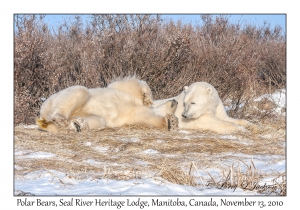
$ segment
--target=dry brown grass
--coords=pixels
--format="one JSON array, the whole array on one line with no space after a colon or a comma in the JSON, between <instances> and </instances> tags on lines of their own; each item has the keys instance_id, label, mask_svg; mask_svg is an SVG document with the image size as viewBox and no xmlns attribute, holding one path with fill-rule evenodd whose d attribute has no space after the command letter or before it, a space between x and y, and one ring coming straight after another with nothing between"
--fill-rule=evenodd
<instances>
[{"instance_id":1,"label":"dry brown grass","mask_svg":"<svg viewBox=\"0 0 300 210\"><path fill-rule=\"evenodd\" d=\"M19 167L15 171L16 178L21 178L32 171L53 170L64 172L69 176L78 179L83 179L90 177L97 179L111 179L124 180L146 178L156 178L183 185L200 186L213 182L212 176L216 180L225 178L233 163L247 164L254 157L278 156L278 158L271 159L268 163L273 164L285 157L285 125L282 121L267 125L257 133L240 133L222 136L210 132L198 131L167 131L138 126L126 126L119 128L113 128L77 133L69 131L59 134L52 134L41 131L36 128L32 129L27 128L22 125L15 127L15 152L23 151L23 154L15 153L15 165ZM254 174L253 170L242 171L237 167L231 169L236 184L243 180L247 180L253 183L267 176L279 176L275 170L265 173L256 172L255 178L249 179L250 173ZM40 151L55 154L52 158L26 158L26 151L30 154ZM208 174L210 169L220 170L220 175L204 175L205 170Z\"/></svg>"}]
</instances>

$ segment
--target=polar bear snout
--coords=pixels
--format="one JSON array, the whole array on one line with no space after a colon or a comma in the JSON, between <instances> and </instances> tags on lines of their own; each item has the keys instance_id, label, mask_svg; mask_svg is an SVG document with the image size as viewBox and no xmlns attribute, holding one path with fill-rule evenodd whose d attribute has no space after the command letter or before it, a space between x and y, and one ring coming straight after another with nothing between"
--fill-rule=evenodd
<instances>
[{"instance_id":1,"label":"polar bear snout","mask_svg":"<svg viewBox=\"0 0 300 210\"><path fill-rule=\"evenodd\" d=\"M194 110L188 109L186 110L184 110L181 116L184 118L189 119L194 119L199 117L200 115L197 114Z\"/></svg>"},{"instance_id":2,"label":"polar bear snout","mask_svg":"<svg viewBox=\"0 0 300 210\"><path fill-rule=\"evenodd\" d=\"M185 103L184 104L184 109L181 116L184 118L191 118L192 117L191 110L190 109L192 108Z\"/></svg>"}]
</instances>

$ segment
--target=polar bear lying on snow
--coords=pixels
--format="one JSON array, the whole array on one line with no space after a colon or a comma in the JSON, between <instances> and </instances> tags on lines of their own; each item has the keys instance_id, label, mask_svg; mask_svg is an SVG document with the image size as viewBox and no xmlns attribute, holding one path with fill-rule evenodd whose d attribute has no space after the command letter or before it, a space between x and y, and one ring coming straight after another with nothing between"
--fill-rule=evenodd
<instances>
[{"instance_id":1,"label":"polar bear lying on snow","mask_svg":"<svg viewBox=\"0 0 300 210\"><path fill-rule=\"evenodd\" d=\"M63 129L70 129L78 131L89 129L97 129L107 127L118 127L126 124L128 125L141 124L151 126L158 128L165 128L172 129L177 127L177 118L173 115L178 103L174 100L168 100L155 108L151 108L153 100L151 91L147 83L134 77L129 77L112 83L106 88L100 88L88 89L83 86L72 86L50 96L42 105L40 111L40 117L36 121L37 125L42 129L51 132L56 133Z\"/></svg>"},{"instance_id":2,"label":"polar bear lying on snow","mask_svg":"<svg viewBox=\"0 0 300 210\"><path fill-rule=\"evenodd\" d=\"M215 88L211 85L205 82L196 82L189 86L185 86L183 92L179 95L173 98L161 100L154 101L154 107L158 106L164 103L169 100L174 99L178 102L177 109L176 107L175 115L178 119L178 125L179 129L193 129L210 130L222 134L231 133L235 132L239 130L245 130L242 126L247 126L254 125L249 122L245 120L239 119L234 119L228 116L226 112L223 104Z\"/></svg>"}]
</instances>

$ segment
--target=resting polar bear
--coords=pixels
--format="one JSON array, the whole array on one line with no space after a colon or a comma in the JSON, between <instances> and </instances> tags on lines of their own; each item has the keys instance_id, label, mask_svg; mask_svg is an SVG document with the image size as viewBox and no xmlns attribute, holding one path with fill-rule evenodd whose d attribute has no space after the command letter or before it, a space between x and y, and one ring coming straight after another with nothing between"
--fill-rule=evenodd
<instances>
[{"instance_id":1,"label":"resting polar bear","mask_svg":"<svg viewBox=\"0 0 300 210\"><path fill-rule=\"evenodd\" d=\"M152 109L153 100L151 91L147 83L134 77L129 77L122 80L116 81L112 83L106 88L100 88L88 89L83 86L72 86L50 96L42 105L40 111L40 118L36 120L37 125L42 129L51 132L56 133L63 129L72 129L78 131L89 129L95 129L107 127L118 127L124 125L142 124L160 128L176 128L177 124L177 120L174 114L177 104L175 100L168 101L155 109Z\"/></svg>"},{"instance_id":2,"label":"resting polar bear","mask_svg":"<svg viewBox=\"0 0 300 210\"><path fill-rule=\"evenodd\" d=\"M196 82L189 86L185 86L183 92L179 95L173 98L162 100L154 101L154 107L158 106L162 104L171 99L175 99L178 103L175 113L175 115L178 119L178 125L179 129L195 129L210 130L222 134L231 133L235 132L239 130L244 130L243 126L253 125L251 123L245 120L239 119L234 119L228 116L226 112L223 104L215 88L211 85L205 82Z\"/></svg>"}]
</instances>

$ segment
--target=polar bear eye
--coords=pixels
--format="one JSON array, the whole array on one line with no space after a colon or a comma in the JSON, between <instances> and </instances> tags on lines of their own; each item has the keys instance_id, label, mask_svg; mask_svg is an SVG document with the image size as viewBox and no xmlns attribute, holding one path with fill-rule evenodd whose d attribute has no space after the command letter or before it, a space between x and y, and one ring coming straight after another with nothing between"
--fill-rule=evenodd
<instances>
[{"instance_id":1,"label":"polar bear eye","mask_svg":"<svg viewBox=\"0 0 300 210\"><path fill-rule=\"evenodd\" d=\"M194 105L195 103L196 102L192 102L190 103Z\"/></svg>"}]
</instances>

